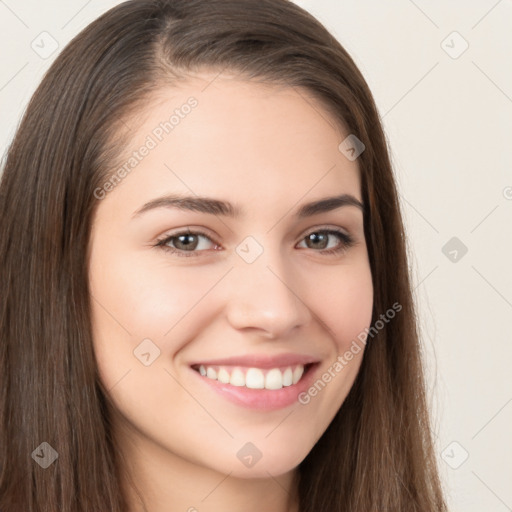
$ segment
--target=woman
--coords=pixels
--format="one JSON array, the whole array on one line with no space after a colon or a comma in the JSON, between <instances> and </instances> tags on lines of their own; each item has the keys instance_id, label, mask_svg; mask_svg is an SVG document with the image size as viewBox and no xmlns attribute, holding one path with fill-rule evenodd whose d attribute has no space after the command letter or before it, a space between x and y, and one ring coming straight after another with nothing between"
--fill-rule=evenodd
<instances>
[{"instance_id":1,"label":"woman","mask_svg":"<svg viewBox=\"0 0 512 512\"><path fill-rule=\"evenodd\" d=\"M372 96L360 72L340 44L309 14L286 0L181 0L165 1L132 0L109 11L79 34L57 58L33 97L8 153L0 188L1 212L0 270L2 293L0 324L2 392L0 507L1 511L127 511L212 510L333 511L446 511L432 443L399 204L384 136Z\"/></svg>"}]
</instances>

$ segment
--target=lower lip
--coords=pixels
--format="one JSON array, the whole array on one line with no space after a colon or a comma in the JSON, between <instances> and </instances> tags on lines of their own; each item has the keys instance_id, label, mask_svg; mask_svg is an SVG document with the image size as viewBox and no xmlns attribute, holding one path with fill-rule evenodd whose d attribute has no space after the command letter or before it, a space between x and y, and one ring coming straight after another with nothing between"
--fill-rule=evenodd
<instances>
[{"instance_id":1,"label":"lower lip","mask_svg":"<svg viewBox=\"0 0 512 512\"><path fill-rule=\"evenodd\" d=\"M306 391L310 386L314 379L319 363L313 363L296 384L275 390L259 389L251 389L244 386L235 386L202 376L198 371L192 370L205 384L209 386L215 391L233 403L247 408L268 411L282 409L298 402L298 395Z\"/></svg>"}]
</instances>

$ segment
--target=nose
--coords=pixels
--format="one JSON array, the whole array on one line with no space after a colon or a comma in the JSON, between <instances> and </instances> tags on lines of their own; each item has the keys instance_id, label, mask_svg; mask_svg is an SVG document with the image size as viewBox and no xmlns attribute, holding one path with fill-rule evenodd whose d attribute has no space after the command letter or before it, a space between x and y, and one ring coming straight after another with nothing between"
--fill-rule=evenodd
<instances>
[{"instance_id":1,"label":"nose","mask_svg":"<svg viewBox=\"0 0 512 512\"><path fill-rule=\"evenodd\" d=\"M292 269L285 270L285 265L280 259L259 257L255 262L249 264L242 261L231 273L227 301L227 319L231 326L237 330L252 331L257 331L259 336L272 339L281 338L286 338L293 330L305 325L309 322L312 316L310 311L306 304L306 298L301 296L299 282L296 276L292 276Z\"/></svg>"}]
</instances>

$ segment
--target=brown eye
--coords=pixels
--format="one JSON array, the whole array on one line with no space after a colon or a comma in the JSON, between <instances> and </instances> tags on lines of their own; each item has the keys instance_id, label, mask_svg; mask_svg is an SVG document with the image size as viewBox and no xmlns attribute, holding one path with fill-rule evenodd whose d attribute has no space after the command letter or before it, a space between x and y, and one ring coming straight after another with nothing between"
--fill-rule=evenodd
<instances>
[{"instance_id":1,"label":"brown eye","mask_svg":"<svg viewBox=\"0 0 512 512\"><path fill-rule=\"evenodd\" d=\"M173 245L176 248L182 250L195 250L199 243L199 237L195 234L185 234L173 237L171 240L174 240Z\"/></svg>"},{"instance_id":2,"label":"brown eye","mask_svg":"<svg viewBox=\"0 0 512 512\"><path fill-rule=\"evenodd\" d=\"M187 231L170 235L158 241L156 246L181 256L196 256L200 253L206 250L219 247L210 238L210 237L203 233Z\"/></svg>"},{"instance_id":3,"label":"brown eye","mask_svg":"<svg viewBox=\"0 0 512 512\"><path fill-rule=\"evenodd\" d=\"M329 240L329 235L325 233L322 232L318 233L312 233L306 237L307 244L309 248L324 249L326 248Z\"/></svg>"},{"instance_id":4,"label":"brown eye","mask_svg":"<svg viewBox=\"0 0 512 512\"><path fill-rule=\"evenodd\" d=\"M317 249L319 252L328 254L340 252L348 248L354 244L353 239L347 234L343 232L335 230L316 230L305 236L304 240L308 249ZM329 246L330 240L334 240L334 244ZM336 237L338 241L336 244Z\"/></svg>"}]
</instances>

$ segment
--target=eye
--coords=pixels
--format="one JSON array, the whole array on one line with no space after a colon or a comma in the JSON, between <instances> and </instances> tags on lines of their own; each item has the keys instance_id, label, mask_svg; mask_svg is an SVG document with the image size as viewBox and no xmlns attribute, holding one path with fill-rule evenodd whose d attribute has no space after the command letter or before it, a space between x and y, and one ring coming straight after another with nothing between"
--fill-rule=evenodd
<instances>
[{"instance_id":1,"label":"eye","mask_svg":"<svg viewBox=\"0 0 512 512\"><path fill-rule=\"evenodd\" d=\"M304 239L307 248L320 249L319 253L326 254L333 254L341 252L352 246L354 242L351 236L341 231L333 229L326 229L318 230L310 232ZM330 240L338 238L338 243L330 246Z\"/></svg>"},{"instance_id":2,"label":"eye","mask_svg":"<svg viewBox=\"0 0 512 512\"><path fill-rule=\"evenodd\" d=\"M210 237L203 233L189 230L184 232L180 232L166 237L157 241L156 246L179 256L197 256L199 252L208 249L209 242L217 247L219 246L213 242Z\"/></svg>"}]
</instances>

